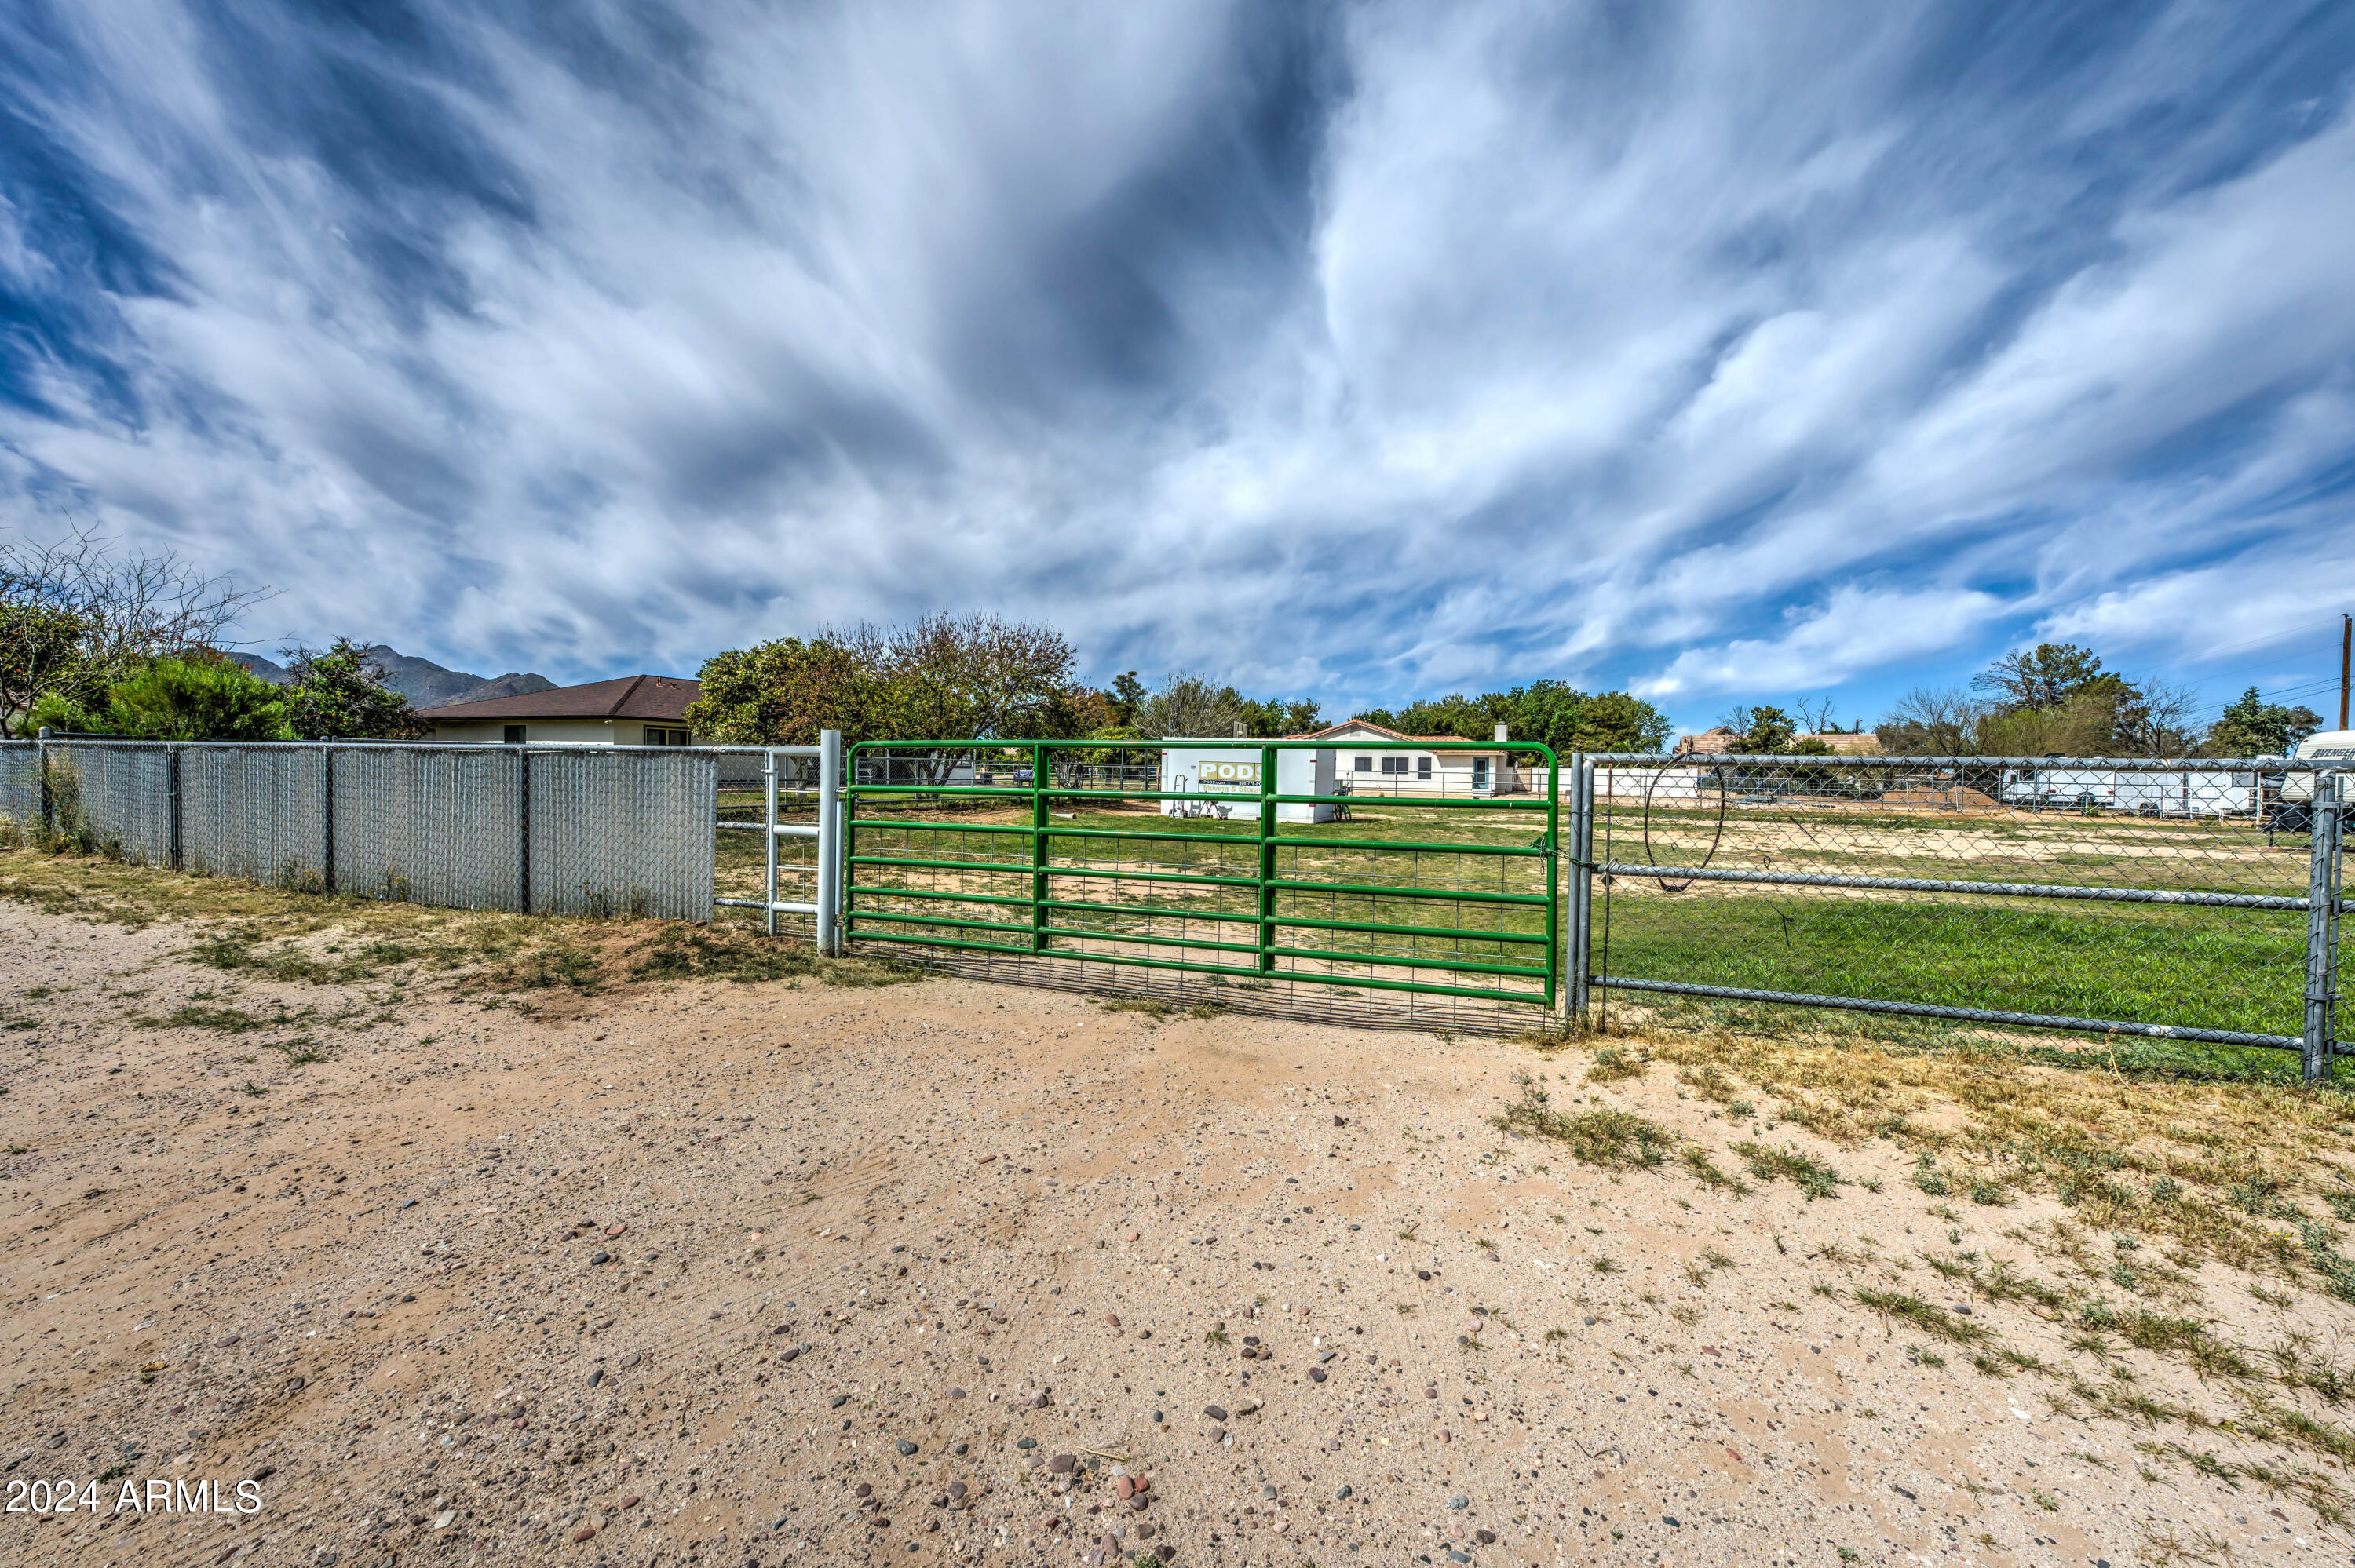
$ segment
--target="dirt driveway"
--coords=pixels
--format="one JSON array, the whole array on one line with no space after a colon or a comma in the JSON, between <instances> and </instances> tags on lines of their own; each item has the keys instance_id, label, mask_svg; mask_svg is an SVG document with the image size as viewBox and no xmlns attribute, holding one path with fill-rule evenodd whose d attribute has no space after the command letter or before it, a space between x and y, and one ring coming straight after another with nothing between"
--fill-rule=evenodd
<instances>
[{"instance_id":1,"label":"dirt driveway","mask_svg":"<svg viewBox=\"0 0 2355 1568\"><path fill-rule=\"evenodd\" d=\"M2320 1372L2350 1309L2294 1265L2233 1266L2152 1234L2107 1330L2057 1300L2088 1294L2063 1236L2083 1209L2020 1180L1979 1206L1920 1177L1930 1158L1899 1138L1819 1136L1801 1086L1767 1091L1710 1066L1497 1042L1111 1010L1082 998L940 980L879 988L695 980L530 993L225 968L198 925L125 925L0 901L0 1302L2 1561L29 1563L2039 1563L2345 1560L2339 1426ZM2234 1349L2239 1372L2135 1333L2135 1309ZM1958 1127L1968 1114L1922 1098L1912 1125Z\"/></svg>"}]
</instances>

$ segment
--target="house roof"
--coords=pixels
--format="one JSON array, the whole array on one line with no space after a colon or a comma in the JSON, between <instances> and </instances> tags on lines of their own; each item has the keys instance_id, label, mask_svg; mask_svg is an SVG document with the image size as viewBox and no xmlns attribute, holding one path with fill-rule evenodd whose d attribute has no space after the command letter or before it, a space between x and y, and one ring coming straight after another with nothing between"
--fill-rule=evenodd
<instances>
[{"instance_id":1,"label":"house roof","mask_svg":"<svg viewBox=\"0 0 2355 1568\"><path fill-rule=\"evenodd\" d=\"M1742 734L1721 726L1680 737L1675 747L1677 754L1731 755L1742 753L1745 748ZM1795 734L1791 744L1812 740L1824 743L1832 753L1842 755L1878 755L1883 750L1876 735L1870 731L1858 733L1834 731L1817 734Z\"/></svg>"},{"instance_id":2,"label":"house roof","mask_svg":"<svg viewBox=\"0 0 2355 1568\"><path fill-rule=\"evenodd\" d=\"M418 717L430 723L581 719L619 719L681 723L687 709L700 695L698 680L641 674L551 690L419 710Z\"/></svg>"},{"instance_id":3,"label":"house roof","mask_svg":"<svg viewBox=\"0 0 2355 1568\"><path fill-rule=\"evenodd\" d=\"M1337 737L1349 731L1369 732L1401 743L1447 743L1470 744L1468 737L1449 734L1425 735L1411 735L1363 720L1354 719L1322 729L1289 736L1284 738L1297 740L1314 740Z\"/></svg>"}]
</instances>

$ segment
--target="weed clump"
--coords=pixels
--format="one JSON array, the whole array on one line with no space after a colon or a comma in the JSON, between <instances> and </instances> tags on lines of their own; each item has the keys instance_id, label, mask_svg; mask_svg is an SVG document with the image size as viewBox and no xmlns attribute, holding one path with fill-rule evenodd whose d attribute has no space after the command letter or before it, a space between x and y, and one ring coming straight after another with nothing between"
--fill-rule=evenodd
<instances>
[{"instance_id":1,"label":"weed clump","mask_svg":"<svg viewBox=\"0 0 2355 1568\"><path fill-rule=\"evenodd\" d=\"M1494 1123L1501 1128L1561 1142L1580 1160L1611 1169L1658 1166L1677 1141L1674 1135L1648 1119L1629 1112L1605 1107L1570 1116L1527 1099L1509 1107Z\"/></svg>"},{"instance_id":2,"label":"weed clump","mask_svg":"<svg viewBox=\"0 0 2355 1568\"><path fill-rule=\"evenodd\" d=\"M1732 1151L1741 1156L1759 1181L1770 1182L1781 1177L1792 1180L1809 1199L1837 1197L1837 1187L1846 1181L1835 1169L1795 1149L1773 1150L1753 1140L1732 1144Z\"/></svg>"},{"instance_id":3,"label":"weed clump","mask_svg":"<svg viewBox=\"0 0 2355 1568\"><path fill-rule=\"evenodd\" d=\"M1924 1332L1955 1344L1975 1347L1985 1346L1994 1338L1987 1327L1964 1319L1941 1307L1906 1293L1860 1287L1852 1293L1858 1302L1884 1315L1902 1320Z\"/></svg>"}]
</instances>

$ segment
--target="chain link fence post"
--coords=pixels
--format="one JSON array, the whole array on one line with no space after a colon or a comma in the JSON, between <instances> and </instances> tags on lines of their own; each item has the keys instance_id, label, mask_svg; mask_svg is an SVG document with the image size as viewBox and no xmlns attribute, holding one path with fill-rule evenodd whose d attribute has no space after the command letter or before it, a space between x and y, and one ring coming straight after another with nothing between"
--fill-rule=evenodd
<instances>
[{"instance_id":1,"label":"chain link fence post","mask_svg":"<svg viewBox=\"0 0 2355 1568\"><path fill-rule=\"evenodd\" d=\"M1569 850L1572 863L1572 893L1564 960L1569 974L1569 1017L1573 1023L1582 1024L1589 1003L1588 986L1591 971L1588 958L1593 877L1593 771L1583 752L1572 753L1572 811Z\"/></svg>"},{"instance_id":2,"label":"chain link fence post","mask_svg":"<svg viewBox=\"0 0 2355 1568\"><path fill-rule=\"evenodd\" d=\"M168 868L176 872L185 869L183 836L183 768L186 748L178 744L167 747L167 803L168 829L167 850Z\"/></svg>"},{"instance_id":3,"label":"chain link fence post","mask_svg":"<svg viewBox=\"0 0 2355 1568\"><path fill-rule=\"evenodd\" d=\"M845 863L843 850L846 807L842 797L843 743L839 730L822 730L820 738L817 815L816 934L819 951L829 956L839 956L844 947L841 915Z\"/></svg>"},{"instance_id":4,"label":"chain link fence post","mask_svg":"<svg viewBox=\"0 0 2355 1568\"><path fill-rule=\"evenodd\" d=\"M2319 1084L2328 1077L2336 1037L2335 1007L2337 926L2341 886L2344 800L2341 776L2334 770L2316 772L2312 789L2303 1054L2304 1080Z\"/></svg>"}]
</instances>

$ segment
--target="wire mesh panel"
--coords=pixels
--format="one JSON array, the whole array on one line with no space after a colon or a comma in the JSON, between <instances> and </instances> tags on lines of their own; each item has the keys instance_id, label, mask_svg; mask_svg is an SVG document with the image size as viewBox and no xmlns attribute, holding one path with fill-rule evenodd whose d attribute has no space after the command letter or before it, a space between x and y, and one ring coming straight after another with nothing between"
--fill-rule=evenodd
<instances>
[{"instance_id":1,"label":"wire mesh panel","mask_svg":"<svg viewBox=\"0 0 2355 1568\"><path fill-rule=\"evenodd\" d=\"M37 741L0 742L0 819L22 830L37 829L42 821L41 747Z\"/></svg>"},{"instance_id":2,"label":"wire mesh panel","mask_svg":"<svg viewBox=\"0 0 2355 1568\"><path fill-rule=\"evenodd\" d=\"M619 749L599 747L528 753L530 906L533 913L642 916L696 921L709 918L714 892L714 862L709 826L716 813L719 763L711 754L674 748Z\"/></svg>"},{"instance_id":3,"label":"wire mesh panel","mask_svg":"<svg viewBox=\"0 0 2355 1568\"><path fill-rule=\"evenodd\" d=\"M323 747L276 745L199 745L181 748L181 868L194 874L242 877L291 890L323 891L327 884L327 750Z\"/></svg>"},{"instance_id":4,"label":"wire mesh panel","mask_svg":"<svg viewBox=\"0 0 2355 1568\"><path fill-rule=\"evenodd\" d=\"M2297 763L2247 761L1692 756L1597 758L1592 779L1592 846L1603 895L1592 929L1594 983L1607 990L1830 1006L2266 1045L2297 1044L2304 1004L2311 835Z\"/></svg>"},{"instance_id":5,"label":"wire mesh panel","mask_svg":"<svg viewBox=\"0 0 2355 1568\"><path fill-rule=\"evenodd\" d=\"M160 743L91 742L59 744L50 744L52 805L60 832L85 832L92 842L134 864L170 865L173 859L173 746Z\"/></svg>"},{"instance_id":6,"label":"wire mesh panel","mask_svg":"<svg viewBox=\"0 0 2355 1568\"><path fill-rule=\"evenodd\" d=\"M867 743L852 749L846 917L854 940L908 958L1017 980L1165 996L1225 1009L1447 1027L1528 1029L1554 1004L1558 959L1554 797L1498 793L1369 800L1337 789L1331 747L1260 740L1169 740L1152 747L1108 743Z\"/></svg>"},{"instance_id":7,"label":"wire mesh panel","mask_svg":"<svg viewBox=\"0 0 2355 1568\"><path fill-rule=\"evenodd\" d=\"M522 911L524 756L518 747L485 746L434 748L381 746L340 747L335 763L333 798L334 856L338 891L438 906Z\"/></svg>"}]
</instances>

